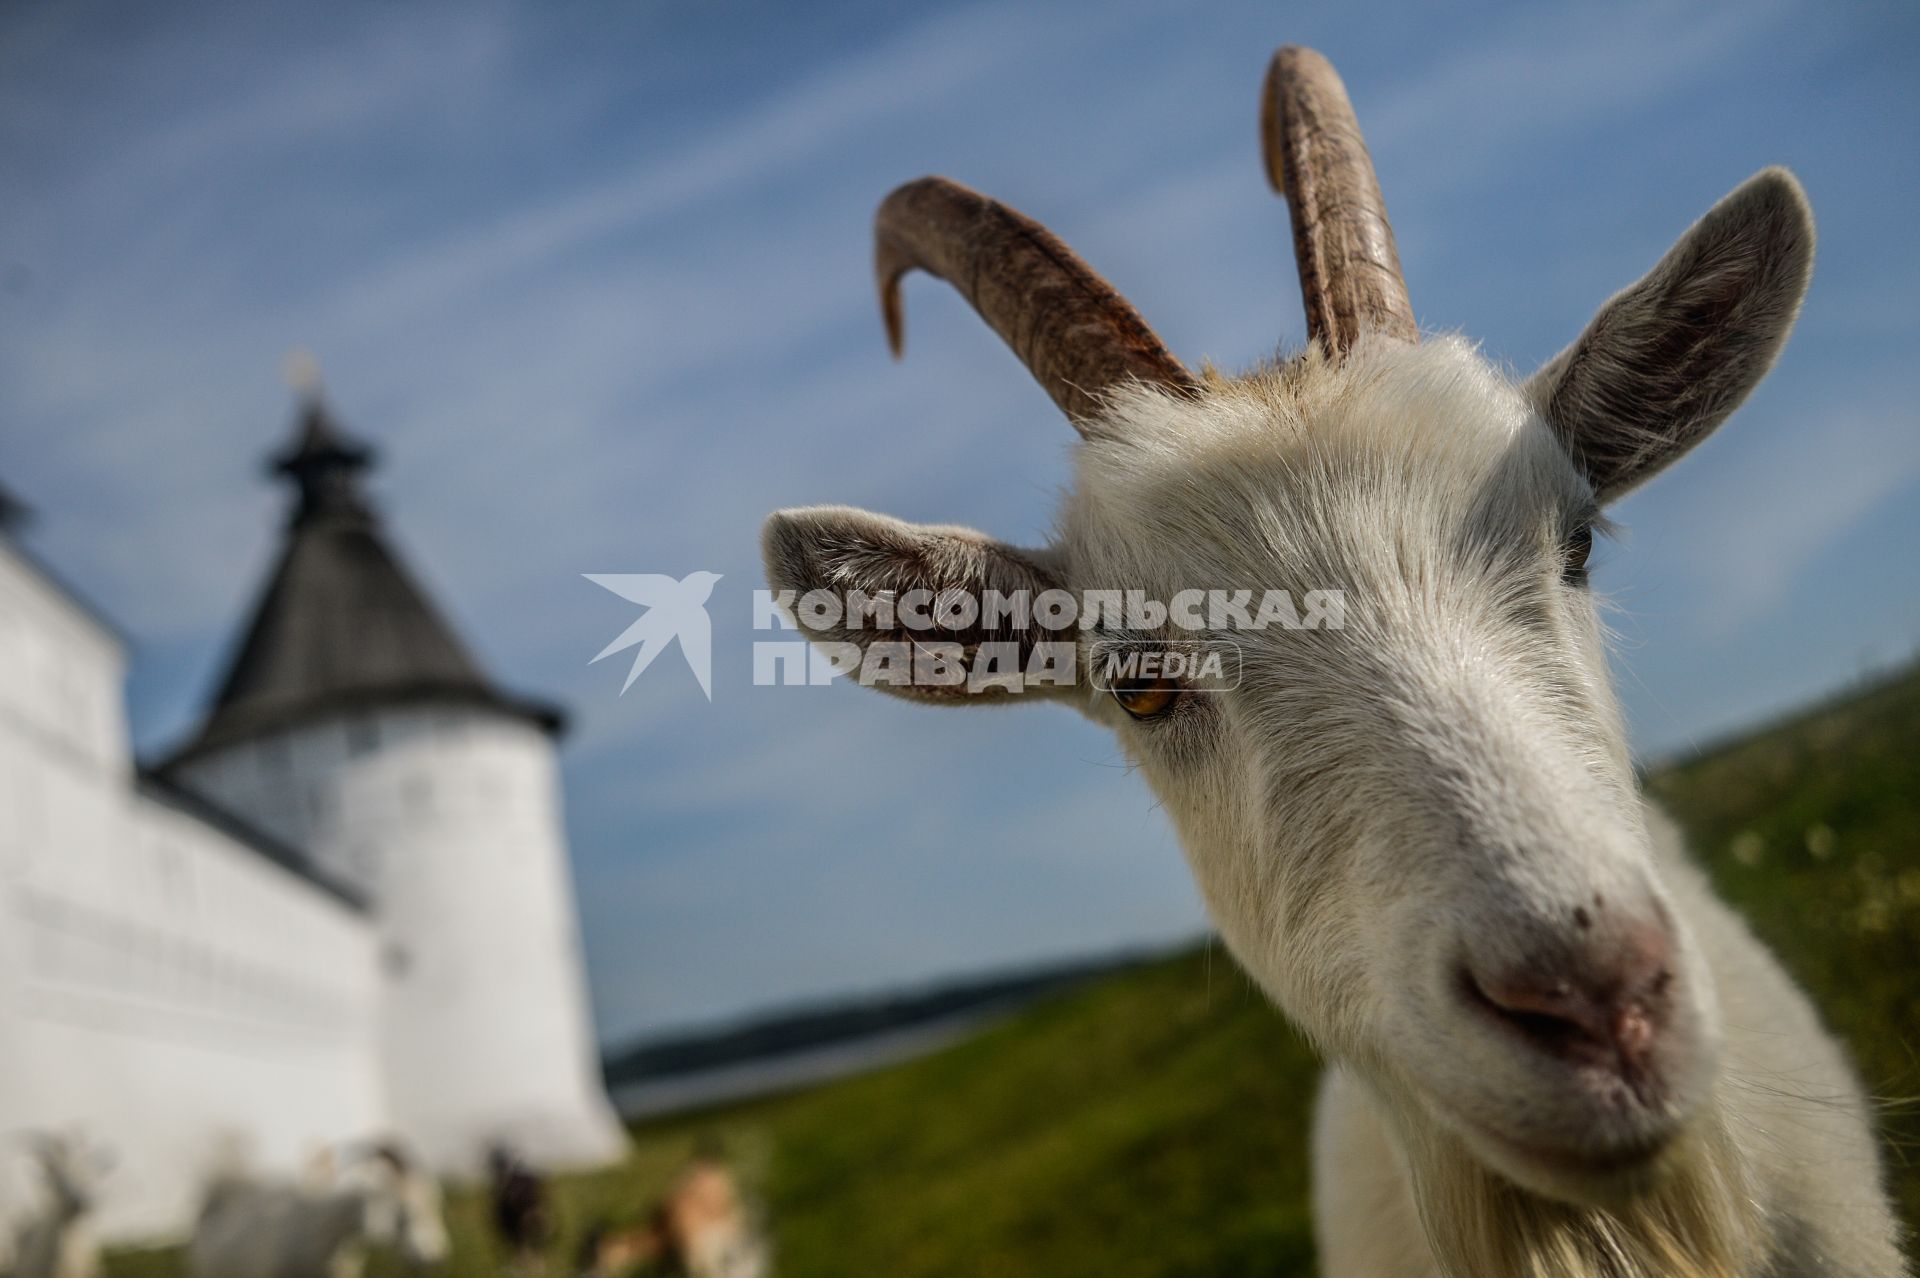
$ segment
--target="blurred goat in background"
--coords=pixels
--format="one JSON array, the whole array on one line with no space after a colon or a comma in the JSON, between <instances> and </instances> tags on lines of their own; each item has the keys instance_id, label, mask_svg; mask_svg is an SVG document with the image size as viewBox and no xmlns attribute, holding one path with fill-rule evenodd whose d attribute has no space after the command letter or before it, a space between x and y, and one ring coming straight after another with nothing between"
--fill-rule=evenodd
<instances>
[{"instance_id":1,"label":"blurred goat in background","mask_svg":"<svg viewBox=\"0 0 1920 1278\"><path fill-rule=\"evenodd\" d=\"M27 1138L43 1179L45 1199L38 1212L19 1224L14 1231L13 1262L9 1271L14 1278L92 1278L100 1272L99 1249L90 1226L100 1184L114 1161L105 1149L91 1145L79 1134L31 1133Z\"/></svg>"},{"instance_id":2,"label":"blurred goat in background","mask_svg":"<svg viewBox=\"0 0 1920 1278\"><path fill-rule=\"evenodd\" d=\"M554 1234L554 1222L545 1181L506 1144L495 1145L488 1153L490 1209L495 1231L510 1256L513 1273L530 1276L544 1272L543 1254Z\"/></svg>"},{"instance_id":3,"label":"blurred goat in background","mask_svg":"<svg viewBox=\"0 0 1920 1278\"><path fill-rule=\"evenodd\" d=\"M252 1178L237 1172L220 1173L211 1183L189 1249L190 1269L195 1278L338 1278L342 1272L352 1272L359 1255L372 1246L392 1246L411 1264L430 1265L445 1259L449 1249L438 1182L396 1145L381 1142L358 1152L341 1167L335 1183L329 1186Z\"/></svg>"}]
</instances>

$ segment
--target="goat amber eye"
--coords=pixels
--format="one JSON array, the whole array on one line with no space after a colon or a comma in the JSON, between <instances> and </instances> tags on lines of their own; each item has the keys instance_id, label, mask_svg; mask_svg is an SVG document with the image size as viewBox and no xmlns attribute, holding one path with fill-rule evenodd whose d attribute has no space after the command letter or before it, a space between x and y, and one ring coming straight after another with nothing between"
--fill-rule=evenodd
<instances>
[{"instance_id":1,"label":"goat amber eye","mask_svg":"<svg viewBox=\"0 0 1920 1278\"><path fill-rule=\"evenodd\" d=\"M1167 713L1177 703L1181 689L1179 681L1168 678L1115 680L1111 690L1114 698L1127 713L1137 719L1148 719Z\"/></svg>"},{"instance_id":2,"label":"goat amber eye","mask_svg":"<svg viewBox=\"0 0 1920 1278\"><path fill-rule=\"evenodd\" d=\"M1588 561L1593 545L1593 532L1591 526L1583 524L1569 534L1566 540L1563 553L1563 579L1570 585L1585 585L1588 579Z\"/></svg>"}]
</instances>

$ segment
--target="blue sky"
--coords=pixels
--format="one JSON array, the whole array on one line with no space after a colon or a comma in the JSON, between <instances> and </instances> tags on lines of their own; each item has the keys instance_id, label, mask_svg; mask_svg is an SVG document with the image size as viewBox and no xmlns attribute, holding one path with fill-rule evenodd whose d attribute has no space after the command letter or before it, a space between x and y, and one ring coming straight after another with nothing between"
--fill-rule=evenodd
<instances>
[{"instance_id":1,"label":"blue sky","mask_svg":"<svg viewBox=\"0 0 1920 1278\"><path fill-rule=\"evenodd\" d=\"M1913 205L1920 192L1920 10L1838 4L1374 5L576 3L557 5L148 6L12 3L0 17L0 477L40 511L33 542L136 640L129 698L137 742L151 752L190 724L273 549L282 500L259 470L290 424L282 356L312 347L343 420L384 450L379 489L399 541L498 677L574 708L564 765L597 1016L610 1037L789 999L1190 934L1203 923L1175 843L1110 739L1063 710L943 713L848 689L748 687L757 523L776 506L835 500L1039 541L1066 473L1070 430L989 331L938 285L912 286L913 348L904 366L887 359L870 291L868 219L888 188L926 172L950 173L1043 219L1111 277L1184 357L1241 367L1304 340L1283 209L1261 178L1253 127L1260 74L1277 42L1316 44L1343 70L1374 150L1422 325L1466 332L1520 371L1552 354L1718 197L1762 165L1788 163L1809 189L1823 235L1812 297L1780 367L1725 431L1615 511L1627 534L1596 556L1621 634L1621 686L1640 751L1658 758L1905 657L1920 639L1920 402ZM719 571L713 703L673 657L617 697L625 662L586 663L633 615L581 573Z\"/></svg>"}]
</instances>

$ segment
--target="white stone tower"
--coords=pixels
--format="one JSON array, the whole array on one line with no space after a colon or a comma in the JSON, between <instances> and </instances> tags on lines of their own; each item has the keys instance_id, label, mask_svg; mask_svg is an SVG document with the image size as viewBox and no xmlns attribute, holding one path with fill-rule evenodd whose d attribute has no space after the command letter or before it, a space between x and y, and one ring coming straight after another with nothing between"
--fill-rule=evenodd
<instances>
[{"instance_id":1,"label":"white stone tower","mask_svg":"<svg viewBox=\"0 0 1920 1278\"><path fill-rule=\"evenodd\" d=\"M161 770L291 845L368 898L381 942L384 973L380 1038L387 1111L392 1129L447 1170L471 1170L494 1140L548 1165L583 1165L618 1153L623 1140L603 1091L584 993L582 964L553 747L562 717L551 708L504 693L486 677L394 553L360 482L372 451L338 431L316 390L305 395L294 444L272 462L296 491L283 548L206 720Z\"/></svg>"}]
</instances>

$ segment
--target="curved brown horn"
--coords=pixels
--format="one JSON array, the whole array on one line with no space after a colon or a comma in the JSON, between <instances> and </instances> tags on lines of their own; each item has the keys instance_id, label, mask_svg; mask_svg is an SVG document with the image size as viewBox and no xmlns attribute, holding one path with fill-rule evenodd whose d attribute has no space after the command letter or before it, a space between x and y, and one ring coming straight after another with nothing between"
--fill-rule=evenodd
<instances>
[{"instance_id":1,"label":"curved brown horn","mask_svg":"<svg viewBox=\"0 0 1920 1278\"><path fill-rule=\"evenodd\" d=\"M928 176L895 189L880 205L875 222L875 270L890 345L897 358L905 346L900 280L909 270L921 269L951 283L1002 338L1078 428L1100 412L1104 391L1135 379L1191 393L1198 384L1122 296L1047 229L1014 210L948 179Z\"/></svg>"},{"instance_id":2,"label":"curved brown horn","mask_svg":"<svg viewBox=\"0 0 1920 1278\"><path fill-rule=\"evenodd\" d=\"M1386 210L1367 147L1343 84L1331 63L1314 49L1284 45L1272 61L1262 100L1262 143L1269 181L1288 201L1310 338L1317 339L1330 357L1343 357L1363 332L1376 332L1417 343L1418 332Z\"/></svg>"}]
</instances>

